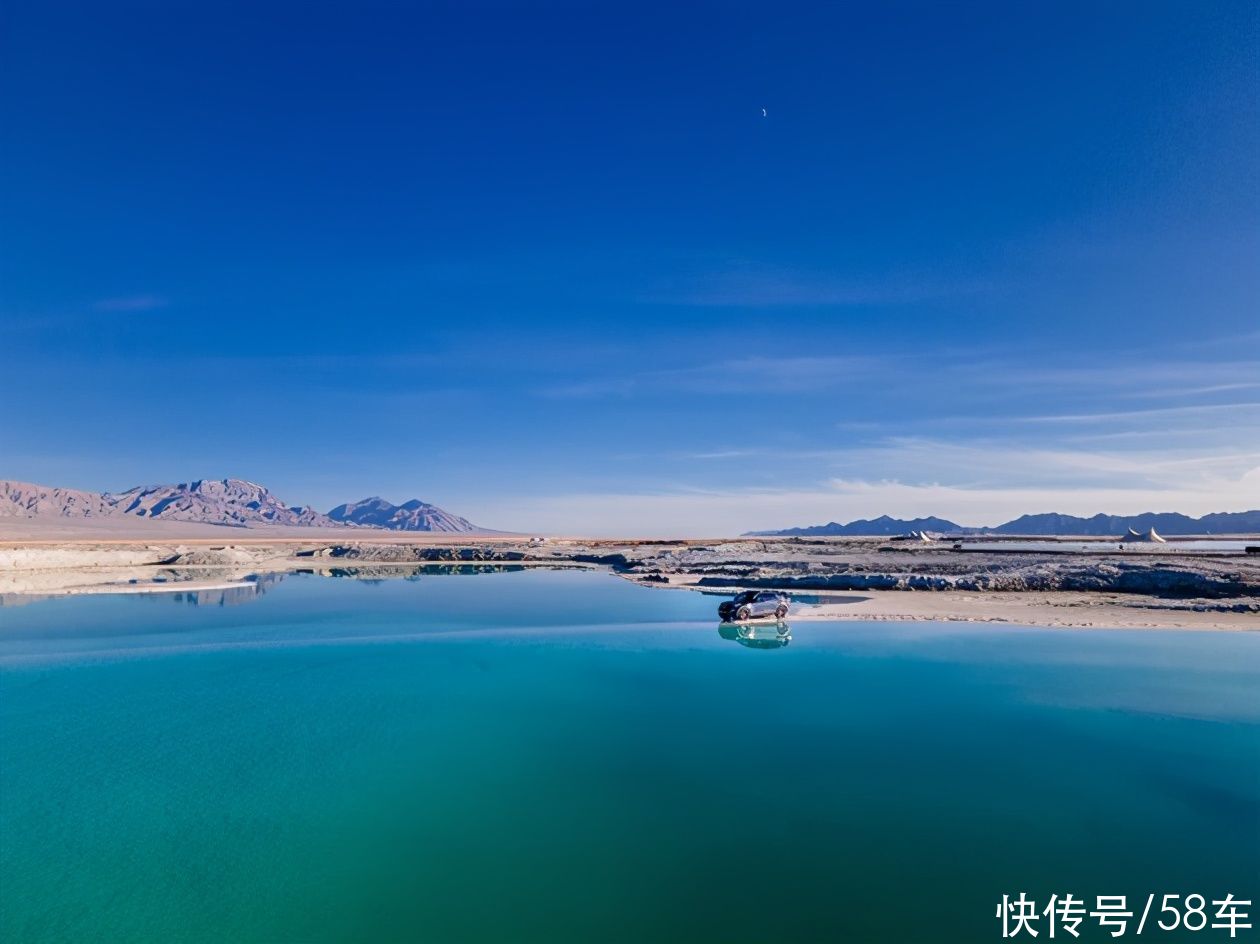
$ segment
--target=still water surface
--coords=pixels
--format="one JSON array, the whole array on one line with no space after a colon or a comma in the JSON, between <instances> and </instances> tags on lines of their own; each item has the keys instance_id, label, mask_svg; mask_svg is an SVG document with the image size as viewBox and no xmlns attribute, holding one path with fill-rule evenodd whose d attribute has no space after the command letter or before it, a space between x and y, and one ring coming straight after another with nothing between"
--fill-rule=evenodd
<instances>
[{"instance_id":1,"label":"still water surface","mask_svg":"<svg viewBox=\"0 0 1260 944\"><path fill-rule=\"evenodd\" d=\"M718 631L714 597L636 587L603 573L524 572L368 582L293 576L241 606L193 606L166 596L74 597L0 609L0 939L175 941L975 941L1000 939L993 909L1003 893L1187 894L1256 896L1260 867L1260 634L1080 631L922 623L794 623L787 634L766 627L751 640Z\"/></svg>"}]
</instances>

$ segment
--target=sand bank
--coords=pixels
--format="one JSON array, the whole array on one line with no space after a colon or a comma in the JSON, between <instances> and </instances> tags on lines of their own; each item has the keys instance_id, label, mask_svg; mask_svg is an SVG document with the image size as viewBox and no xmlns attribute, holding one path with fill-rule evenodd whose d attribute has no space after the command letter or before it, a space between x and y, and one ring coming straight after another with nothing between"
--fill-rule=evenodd
<instances>
[{"instance_id":1,"label":"sand bank","mask_svg":"<svg viewBox=\"0 0 1260 944\"><path fill-rule=\"evenodd\" d=\"M859 596L796 606L789 620L921 620L1000 623L1070 628L1180 629L1201 630L1260 630L1260 614L1211 610L1217 601L1158 601L1113 595L1070 593L987 593L953 593L923 594L888 591L875 591Z\"/></svg>"}]
</instances>

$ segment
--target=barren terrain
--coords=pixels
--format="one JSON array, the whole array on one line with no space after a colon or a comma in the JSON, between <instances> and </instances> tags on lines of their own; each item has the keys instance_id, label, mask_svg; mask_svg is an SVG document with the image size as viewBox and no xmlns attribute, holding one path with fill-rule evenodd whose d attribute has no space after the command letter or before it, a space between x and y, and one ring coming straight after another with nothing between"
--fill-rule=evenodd
<instances>
[{"instance_id":1,"label":"barren terrain","mask_svg":"<svg viewBox=\"0 0 1260 944\"><path fill-rule=\"evenodd\" d=\"M1233 629L1260 629L1260 555L1240 552L1238 541L1221 553L1180 550L1176 544L1122 550L1106 541L1088 545L1090 552L997 550L972 551L941 542L923 543L874 538L766 538L667 540L596 540L569 538L378 533L324 529L241 529L149 521L144 528L103 529L82 521L0 533L0 603L11 605L51 595L122 592L225 592L247 600L263 576L302 572L352 578L401 576L437 566L478 567L588 567L605 569L646 586L727 594L742 588L779 589L794 595L793 619L893 619L989 621L1056 626Z\"/></svg>"}]
</instances>

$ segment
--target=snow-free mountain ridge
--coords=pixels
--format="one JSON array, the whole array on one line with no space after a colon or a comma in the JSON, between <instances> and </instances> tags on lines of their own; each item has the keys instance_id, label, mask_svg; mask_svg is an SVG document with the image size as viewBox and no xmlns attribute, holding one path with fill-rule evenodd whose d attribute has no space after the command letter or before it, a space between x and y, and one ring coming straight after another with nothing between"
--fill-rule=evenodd
<instances>
[{"instance_id":1,"label":"snow-free mountain ridge","mask_svg":"<svg viewBox=\"0 0 1260 944\"><path fill-rule=\"evenodd\" d=\"M784 529L783 530L750 532L754 536L891 536L907 534L911 532L953 532L963 530L960 526L950 521L935 517L908 519L897 519L884 515L874 519L861 519L845 524L833 522L822 525Z\"/></svg>"},{"instance_id":2,"label":"snow-free mountain ridge","mask_svg":"<svg viewBox=\"0 0 1260 944\"><path fill-rule=\"evenodd\" d=\"M466 519L448 512L436 506L414 499L397 506L379 497L371 497L357 502L340 505L328 512L328 517L338 523L348 523L368 527L377 527L393 530L465 533L480 530Z\"/></svg>"},{"instance_id":3,"label":"snow-free mountain ridge","mask_svg":"<svg viewBox=\"0 0 1260 944\"><path fill-rule=\"evenodd\" d=\"M416 499L397 506L378 498L338 506L325 515L307 506L289 506L264 486L244 480L228 478L167 485L139 486L120 493L100 493L0 480L0 517L141 518L241 527L287 526L292 527L358 527L405 531L430 531L452 533L466 533L482 531L466 519Z\"/></svg>"},{"instance_id":4,"label":"snow-free mountain ridge","mask_svg":"<svg viewBox=\"0 0 1260 944\"><path fill-rule=\"evenodd\" d=\"M896 519L885 516L871 520L862 519L845 524L834 522L822 525L766 531L748 532L749 536L877 536L900 535L916 532L991 534L1041 536L1108 536L1123 535L1130 530L1143 533L1153 530L1162 535L1260 534L1260 509L1251 511L1214 513L1195 518L1178 513L1147 513L1131 516L1096 515L1089 518L1053 513L1025 515L995 527L966 527L941 518Z\"/></svg>"}]
</instances>

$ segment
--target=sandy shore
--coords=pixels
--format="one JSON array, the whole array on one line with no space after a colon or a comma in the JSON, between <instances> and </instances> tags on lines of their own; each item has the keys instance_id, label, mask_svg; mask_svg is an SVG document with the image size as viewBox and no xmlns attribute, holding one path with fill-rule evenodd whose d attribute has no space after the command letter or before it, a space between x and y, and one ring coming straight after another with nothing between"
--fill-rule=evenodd
<instances>
[{"instance_id":1,"label":"sandy shore","mask_svg":"<svg viewBox=\"0 0 1260 944\"><path fill-rule=\"evenodd\" d=\"M936 620L966 622L989 622L1069 628L1180 629L1209 630L1260 630L1260 616L1254 613L1229 613L1194 610L1195 603L1181 604L1166 601L1162 610L1148 600L1137 606L1134 601L1117 596L1078 593L976 594L941 593L929 595L888 591L874 591L860 598L797 606L791 620Z\"/></svg>"},{"instance_id":2,"label":"sandy shore","mask_svg":"<svg viewBox=\"0 0 1260 944\"><path fill-rule=\"evenodd\" d=\"M162 531L170 540L138 540L129 532L57 529L33 539L29 523L19 537L0 529L0 605L13 605L43 597L73 594L138 592L220 594L232 602L248 601L264 591L263 578L299 572L346 578L389 579L440 567L470 570L548 566L604 568L645 586L725 595L744 588L780 589L794 594L793 620L942 620L1050 626L1240 630L1260 630L1260 562L1255 555L1207 556L1153 552L1135 556L1096 554L963 553L946 546L926 546L875 539L811 540L787 539L635 540L525 539L515 535L466 535L371 533L298 529L300 536L231 528Z\"/></svg>"},{"instance_id":3,"label":"sandy shore","mask_svg":"<svg viewBox=\"0 0 1260 944\"><path fill-rule=\"evenodd\" d=\"M1162 599L1144 595L1064 591L984 592L965 591L911 592L896 590L870 590L850 593L795 594L788 622L837 620L983 622L1061 628L1164 629L1243 631L1260 631L1260 599L1255 611L1231 611L1232 606L1251 606L1250 602L1177 598ZM653 581L642 584L663 589L689 590L715 594L714 601L727 597L686 577L675 577L667 581Z\"/></svg>"}]
</instances>

